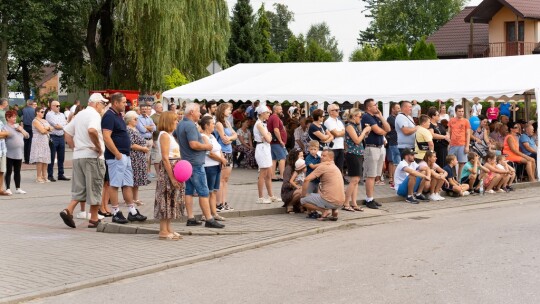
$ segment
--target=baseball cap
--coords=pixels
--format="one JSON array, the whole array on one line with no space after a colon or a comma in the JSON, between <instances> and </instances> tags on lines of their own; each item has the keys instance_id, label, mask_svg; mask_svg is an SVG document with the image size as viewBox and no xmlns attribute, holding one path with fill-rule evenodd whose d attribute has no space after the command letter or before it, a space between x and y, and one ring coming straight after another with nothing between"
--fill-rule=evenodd
<instances>
[{"instance_id":1,"label":"baseball cap","mask_svg":"<svg viewBox=\"0 0 540 304\"><path fill-rule=\"evenodd\" d=\"M265 113L265 112L269 112L269 109L264 105L260 105L262 106L257 107L256 111L258 115Z\"/></svg>"},{"instance_id":2,"label":"baseball cap","mask_svg":"<svg viewBox=\"0 0 540 304\"><path fill-rule=\"evenodd\" d=\"M401 156L402 160L405 156L410 155L415 155L418 153L413 150L409 148L406 148L402 151Z\"/></svg>"},{"instance_id":3,"label":"baseball cap","mask_svg":"<svg viewBox=\"0 0 540 304\"><path fill-rule=\"evenodd\" d=\"M295 163L295 170L300 170L306 167L305 161L302 159L298 159Z\"/></svg>"},{"instance_id":4,"label":"baseball cap","mask_svg":"<svg viewBox=\"0 0 540 304\"><path fill-rule=\"evenodd\" d=\"M93 93L89 98L88 102L108 102L109 100L104 98L102 94L100 93Z\"/></svg>"}]
</instances>

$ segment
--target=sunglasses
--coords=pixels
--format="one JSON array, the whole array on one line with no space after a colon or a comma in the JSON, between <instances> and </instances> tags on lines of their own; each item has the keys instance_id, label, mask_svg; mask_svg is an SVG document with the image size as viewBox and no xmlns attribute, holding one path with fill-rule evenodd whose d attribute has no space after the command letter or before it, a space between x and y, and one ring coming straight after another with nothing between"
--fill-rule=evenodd
<instances>
[{"instance_id":1,"label":"sunglasses","mask_svg":"<svg viewBox=\"0 0 540 304\"><path fill-rule=\"evenodd\" d=\"M53 105L50 107L59 107L59 105Z\"/></svg>"}]
</instances>

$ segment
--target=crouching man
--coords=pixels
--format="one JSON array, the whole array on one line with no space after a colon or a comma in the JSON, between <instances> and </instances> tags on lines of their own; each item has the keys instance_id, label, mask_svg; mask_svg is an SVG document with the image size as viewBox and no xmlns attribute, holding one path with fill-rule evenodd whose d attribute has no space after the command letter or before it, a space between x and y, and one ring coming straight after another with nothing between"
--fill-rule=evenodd
<instances>
[{"instance_id":1,"label":"crouching man","mask_svg":"<svg viewBox=\"0 0 540 304\"><path fill-rule=\"evenodd\" d=\"M321 162L317 168L305 178L302 189L302 197L300 201L303 207L312 212L320 212L323 214L318 220L329 220L336 221L338 217L338 209L344 205L345 199L344 183L341 172L338 167L334 164L334 152L331 150L324 150L321 155ZM306 196L307 190L310 182L316 178L320 178L319 189L319 193L312 193Z\"/></svg>"},{"instance_id":2,"label":"crouching man","mask_svg":"<svg viewBox=\"0 0 540 304\"><path fill-rule=\"evenodd\" d=\"M406 202L414 204L418 204L419 200L424 201L429 201L421 192L417 191L424 188L424 183L429 183L431 175L427 166L420 170L418 170L419 166L414 160L416 152L413 150L406 148L401 153L402 160L396 168L394 175L394 183L398 195L406 198ZM413 178L410 178L412 174Z\"/></svg>"}]
</instances>

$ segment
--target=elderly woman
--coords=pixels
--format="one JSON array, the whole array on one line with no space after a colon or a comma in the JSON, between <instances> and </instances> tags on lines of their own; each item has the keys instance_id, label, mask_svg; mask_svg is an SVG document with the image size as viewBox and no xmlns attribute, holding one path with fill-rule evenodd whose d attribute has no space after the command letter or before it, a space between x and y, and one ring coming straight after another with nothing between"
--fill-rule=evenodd
<instances>
[{"instance_id":1,"label":"elderly woman","mask_svg":"<svg viewBox=\"0 0 540 304\"><path fill-rule=\"evenodd\" d=\"M175 129L178 122L176 113L172 112L163 112L158 123L158 129L159 133L157 141L158 150L161 154L161 164L158 174L155 194L154 217L160 221L160 225L159 240L178 240L182 238L179 233L174 232L171 226L171 220L176 219L183 215L184 205L184 194L185 184L177 181L173 173L173 168L180 159L180 148L172 134Z\"/></svg>"},{"instance_id":2,"label":"elderly woman","mask_svg":"<svg viewBox=\"0 0 540 304\"><path fill-rule=\"evenodd\" d=\"M32 123L32 128L33 134L31 146L30 161L31 164L36 164L37 177L35 182L41 183L50 182L47 178L47 166L51 161L51 155L49 145L49 134L53 129L48 122L44 119L46 107L36 107L35 112L36 116Z\"/></svg>"},{"instance_id":3,"label":"elderly woman","mask_svg":"<svg viewBox=\"0 0 540 304\"><path fill-rule=\"evenodd\" d=\"M24 139L29 137L29 135L22 126L16 123L17 117L17 111L11 110L6 112L6 118L7 124L5 125L5 129L9 134L5 141L7 149L6 160L6 167L5 180L6 188L5 192L11 196L12 192L10 189L11 175L13 171L16 189L14 193L21 194L25 194L26 192L20 188L21 180L21 167L24 154Z\"/></svg>"},{"instance_id":4,"label":"elderly woman","mask_svg":"<svg viewBox=\"0 0 540 304\"><path fill-rule=\"evenodd\" d=\"M146 145L146 140L144 139L136 128L139 115L134 111L130 111L125 114L124 119L126 123L128 132L131 142L131 148L130 155L133 173L133 202L139 206L143 204L138 198L138 191L140 186L144 186L150 183L147 172L147 159L146 155L149 151L149 149Z\"/></svg>"},{"instance_id":5,"label":"elderly woman","mask_svg":"<svg viewBox=\"0 0 540 304\"><path fill-rule=\"evenodd\" d=\"M334 137L330 132L325 129L327 128L323 125L324 117L324 111L321 109L315 109L312 114L313 122L310 126L308 130L308 134L311 140L315 140L319 142L319 147L320 151L324 150L327 146L327 144L333 141Z\"/></svg>"},{"instance_id":6,"label":"elderly woman","mask_svg":"<svg viewBox=\"0 0 540 304\"><path fill-rule=\"evenodd\" d=\"M519 146L519 135L521 132L521 124L512 122L508 124L510 128L510 132L504 139L504 143L503 154L507 154L507 160L516 163L520 163L525 165L526 170L528 177L529 182L535 182L536 180L535 176L536 162L532 157L528 156L520 151Z\"/></svg>"},{"instance_id":7,"label":"elderly woman","mask_svg":"<svg viewBox=\"0 0 540 304\"><path fill-rule=\"evenodd\" d=\"M218 106L216 113L216 122L215 126L216 132L216 137L221 147L227 162L223 168L221 174L220 188L217 197L217 207L218 211L230 211L234 210L227 202L228 184L229 178L232 171L233 162L232 151L233 153L232 142L237 139L237 134L234 130L229 121L229 117L231 116L232 108L232 104L228 103L223 103Z\"/></svg>"},{"instance_id":8,"label":"elderly woman","mask_svg":"<svg viewBox=\"0 0 540 304\"><path fill-rule=\"evenodd\" d=\"M242 121L241 126L237 131L238 138L237 138L235 150L241 153L237 161L238 166L245 156L246 162L246 166L253 168L257 167L256 166L255 155L255 150L252 143L252 137L251 133L249 129L250 119L245 119L247 120Z\"/></svg>"}]
</instances>

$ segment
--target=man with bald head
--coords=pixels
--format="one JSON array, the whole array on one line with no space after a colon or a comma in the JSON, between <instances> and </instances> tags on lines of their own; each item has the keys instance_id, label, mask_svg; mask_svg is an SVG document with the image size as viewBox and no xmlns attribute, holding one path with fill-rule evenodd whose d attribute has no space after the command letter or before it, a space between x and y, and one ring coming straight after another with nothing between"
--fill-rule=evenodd
<instances>
[{"instance_id":1,"label":"man with bald head","mask_svg":"<svg viewBox=\"0 0 540 304\"><path fill-rule=\"evenodd\" d=\"M49 181L55 182L56 180L53 175L54 163L55 157L57 157L58 176L58 180L70 181L64 174L65 143L64 136L64 128L67 124L67 120L64 114L60 110L60 104L57 100L53 100L50 105L50 110L45 117L47 121L54 129L50 132L50 140L53 142L50 145L51 161L48 165L47 171Z\"/></svg>"}]
</instances>

